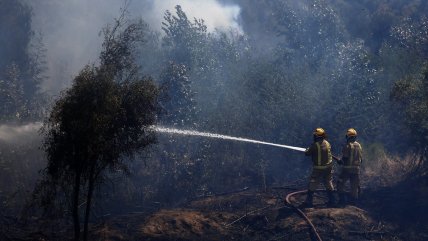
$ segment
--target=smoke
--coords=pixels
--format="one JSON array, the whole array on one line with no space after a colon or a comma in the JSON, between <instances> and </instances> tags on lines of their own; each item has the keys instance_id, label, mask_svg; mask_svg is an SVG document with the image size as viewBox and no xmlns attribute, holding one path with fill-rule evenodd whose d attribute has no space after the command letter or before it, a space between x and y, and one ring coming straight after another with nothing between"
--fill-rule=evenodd
<instances>
[{"instance_id":1,"label":"smoke","mask_svg":"<svg viewBox=\"0 0 428 241\"><path fill-rule=\"evenodd\" d=\"M105 24L112 21L113 18L118 15L121 4L120 1L105 0L93 0L89 1L81 0L64 1L48 0L43 0L39 1L28 1L28 3L33 9L33 30L41 32L45 46L47 50L48 80L42 85L45 90L55 92L69 85L73 76L85 65L96 60L99 52L101 39L98 33Z\"/></svg>"},{"instance_id":2,"label":"smoke","mask_svg":"<svg viewBox=\"0 0 428 241\"><path fill-rule=\"evenodd\" d=\"M43 124L39 122L34 122L24 125L0 125L0 140L1 142L12 143L17 143L30 142L38 137L37 133Z\"/></svg>"},{"instance_id":3,"label":"smoke","mask_svg":"<svg viewBox=\"0 0 428 241\"><path fill-rule=\"evenodd\" d=\"M120 10L124 5L124 1L112 0L72 0L68 1L48 0L33 1L25 0L33 9L33 29L42 34L47 51L48 79L42 86L45 91L55 93L70 85L72 78L85 64L96 62L100 49L102 39L98 32L120 14ZM204 19L209 31L232 28L241 29L237 20L241 9L237 5L222 4L215 0L181 0L177 1L169 0L145 0L137 1L129 1L128 11L132 17L142 17L155 31L160 31L164 14L166 10L173 12L175 5L181 5L190 19L197 18Z\"/></svg>"},{"instance_id":4,"label":"smoke","mask_svg":"<svg viewBox=\"0 0 428 241\"><path fill-rule=\"evenodd\" d=\"M219 3L217 0L164 0L160 1L154 1L150 12L149 13L150 19L155 20L155 23L154 27L159 27L163 19L163 15L166 10L173 12L175 6L180 5L190 19L195 18L200 19L204 19L207 26L208 30L212 32L216 29L223 30L227 30L231 28L242 31L241 27L238 22L238 20L240 13L240 7L237 5L227 5Z\"/></svg>"}]
</instances>

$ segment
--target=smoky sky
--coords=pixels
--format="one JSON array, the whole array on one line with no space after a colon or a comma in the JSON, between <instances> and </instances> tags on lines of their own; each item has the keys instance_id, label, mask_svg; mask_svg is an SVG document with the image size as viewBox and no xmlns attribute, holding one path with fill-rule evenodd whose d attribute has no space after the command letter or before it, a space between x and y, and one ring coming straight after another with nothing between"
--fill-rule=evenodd
<instances>
[{"instance_id":1,"label":"smoky sky","mask_svg":"<svg viewBox=\"0 0 428 241\"><path fill-rule=\"evenodd\" d=\"M33 29L42 35L47 57L48 78L42 86L44 90L53 94L69 86L72 79L84 65L96 62L101 46L102 39L99 34L102 28L119 16L121 8L126 4L124 0L70 0L66 1L56 0L41 0L35 1L25 0L33 8ZM209 31L228 29L232 28L242 31L238 22L240 11L239 5L222 3L216 0L134 0L130 0L127 8L131 18L141 18L148 23L153 30L161 32L161 24L166 10L173 12L176 5L181 5L190 19L204 19Z\"/></svg>"},{"instance_id":2,"label":"smoky sky","mask_svg":"<svg viewBox=\"0 0 428 241\"><path fill-rule=\"evenodd\" d=\"M1 124L0 127L0 143L4 142L9 143L29 143L31 142L38 137L37 133L40 129L42 125L40 122L35 122L24 125L11 125Z\"/></svg>"}]
</instances>

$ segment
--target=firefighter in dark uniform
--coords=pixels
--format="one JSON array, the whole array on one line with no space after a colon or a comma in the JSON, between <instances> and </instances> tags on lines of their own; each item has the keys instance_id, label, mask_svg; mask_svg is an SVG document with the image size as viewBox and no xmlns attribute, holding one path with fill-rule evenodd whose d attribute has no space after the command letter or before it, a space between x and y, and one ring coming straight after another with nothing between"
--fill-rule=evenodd
<instances>
[{"instance_id":1,"label":"firefighter in dark uniform","mask_svg":"<svg viewBox=\"0 0 428 241\"><path fill-rule=\"evenodd\" d=\"M345 185L348 180L350 181L350 196L351 198L350 203L354 205L359 196L360 186L360 168L362 161L362 149L361 145L356 141L357 133L355 129L351 128L347 130L346 137L347 142L342 151L342 159L338 162L342 167L342 168L337 185L339 196L339 204L342 205L346 204L346 200Z\"/></svg>"},{"instance_id":2,"label":"firefighter in dark uniform","mask_svg":"<svg viewBox=\"0 0 428 241\"><path fill-rule=\"evenodd\" d=\"M333 170L333 164L332 159L331 148L330 143L325 139L327 138L326 133L322 128L316 128L313 134L314 142L310 147L306 149L305 154L307 156L311 156L312 158L313 168L309 183L306 201L303 203L302 207L313 207L313 194L316 189L320 183L324 183L323 184L327 190L329 201L327 206L334 206L335 201L333 192L334 190L332 182Z\"/></svg>"}]
</instances>

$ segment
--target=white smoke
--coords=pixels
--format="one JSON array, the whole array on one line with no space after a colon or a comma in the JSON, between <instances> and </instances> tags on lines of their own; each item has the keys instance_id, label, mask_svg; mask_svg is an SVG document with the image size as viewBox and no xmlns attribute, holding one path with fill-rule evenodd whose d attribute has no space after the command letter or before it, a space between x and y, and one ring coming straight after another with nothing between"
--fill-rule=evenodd
<instances>
[{"instance_id":1,"label":"white smoke","mask_svg":"<svg viewBox=\"0 0 428 241\"><path fill-rule=\"evenodd\" d=\"M69 86L73 77L86 64L97 61L102 39L99 35L100 30L118 16L125 1L121 0L69 0L65 1L59 0L25 0L33 9L33 29L42 34L47 52L48 81L42 85L46 91L56 92ZM191 21L194 17L204 19L209 31L216 29L225 29L232 28L241 29L237 20L241 9L236 5L224 5L215 0L131 0L128 7L131 17L142 17L155 31L161 31L161 25L165 11L169 10L174 14L176 5L181 5Z\"/></svg>"},{"instance_id":2,"label":"white smoke","mask_svg":"<svg viewBox=\"0 0 428 241\"><path fill-rule=\"evenodd\" d=\"M163 21L163 16L166 10L174 13L176 5L180 5L190 20L193 20L193 18L205 20L205 24L207 25L208 31L212 32L216 29L225 30L232 28L242 32L242 29L238 22L238 20L240 13L240 7L237 5L224 5L215 0L164 0L160 1L154 1L150 14L150 18L153 19L157 22L159 27L161 22Z\"/></svg>"},{"instance_id":3,"label":"white smoke","mask_svg":"<svg viewBox=\"0 0 428 241\"><path fill-rule=\"evenodd\" d=\"M99 33L103 26L104 26L118 16L122 2L110 0L70 0L66 1L50 0L31 1L27 0L29 5L33 8L33 29L40 32L43 37L43 41L47 50L48 80L43 86L45 90L55 92L69 86L73 76L86 64L96 61L100 50L102 40Z\"/></svg>"},{"instance_id":4,"label":"white smoke","mask_svg":"<svg viewBox=\"0 0 428 241\"><path fill-rule=\"evenodd\" d=\"M34 122L24 125L0 125L0 141L10 143L19 143L30 142L38 137L38 132L42 126L42 123L38 122Z\"/></svg>"}]
</instances>

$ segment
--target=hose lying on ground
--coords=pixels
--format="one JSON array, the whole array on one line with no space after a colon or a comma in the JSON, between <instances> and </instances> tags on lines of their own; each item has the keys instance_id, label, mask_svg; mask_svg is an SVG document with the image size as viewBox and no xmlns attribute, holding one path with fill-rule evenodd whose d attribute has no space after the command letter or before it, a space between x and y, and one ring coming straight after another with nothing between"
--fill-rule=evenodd
<instances>
[{"instance_id":1,"label":"hose lying on ground","mask_svg":"<svg viewBox=\"0 0 428 241\"><path fill-rule=\"evenodd\" d=\"M297 207L292 205L290 199L292 196L296 195L303 194L307 193L307 190L302 190L294 192L288 194L285 199L286 204L294 209L297 213L301 215L309 225L311 228L316 239L316 240L321 241L323 241L322 240L314 225L313 224L302 210ZM318 191L324 191L322 190L315 190Z\"/></svg>"}]
</instances>

